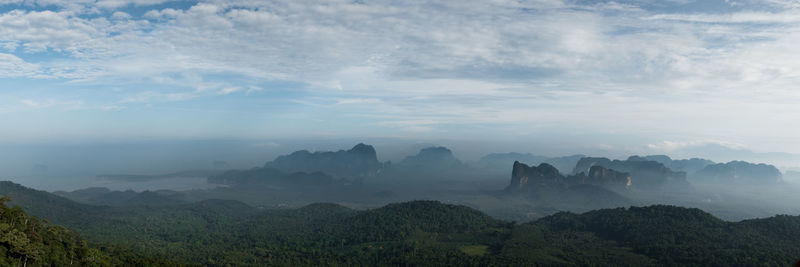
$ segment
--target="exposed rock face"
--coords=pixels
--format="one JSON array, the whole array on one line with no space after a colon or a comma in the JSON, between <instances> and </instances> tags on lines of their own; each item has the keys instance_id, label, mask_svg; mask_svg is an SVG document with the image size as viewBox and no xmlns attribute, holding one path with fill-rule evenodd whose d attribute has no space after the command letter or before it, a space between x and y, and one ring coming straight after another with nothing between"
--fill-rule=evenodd
<instances>
[{"instance_id":1,"label":"exposed rock face","mask_svg":"<svg viewBox=\"0 0 800 267\"><path fill-rule=\"evenodd\" d=\"M641 189L657 189L666 186L683 186L688 185L685 172L675 172L658 162L654 161L648 161L628 160L624 161L616 160L610 160L606 158L585 158L579 161L573 173L588 172L594 166L601 166L605 168L628 173L630 174L632 186Z\"/></svg>"},{"instance_id":2,"label":"exposed rock face","mask_svg":"<svg viewBox=\"0 0 800 267\"><path fill-rule=\"evenodd\" d=\"M511 183L506 190L514 190L526 188L548 188L552 187L556 188L568 186L568 184L564 176L560 174L556 168L546 163L542 163L537 167L529 166L525 164L515 161L513 166Z\"/></svg>"},{"instance_id":3,"label":"exposed rock face","mask_svg":"<svg viewBox=\"0 0 800 267\"><path fill-rule=\"evenodd\" d=\"M629 189L632 184L631 178L628 173L620 172L600 166L592 166L589 171L588 175L582 172L569 178L574 182L572 183L583 184L588 184L600 186L613 189Z\"/></svg>"},{"instance_id":4,"label":"exposed rock face","mask_svg":"<svg viewBox=\"0 0 800 267\"><path fill-rule=\"evenodd\" d=\"M297 151L289 155L280 156L273 161L265 164L264 168L271 168L290 173L297 172L304 172L308 173L321 172L337 177L352 178L357 179L362 178L373 177L381 171L383 164L377 160L377 155L375 149L371 146L360 143L347 151L342 150L335 152L316 152L312 153L306 150Z\"/></svg>"},{"instance_id":5,"label":"exposed rock face","mask_svg":"<svg viewBox=\"0 0 800 267\"><path fill-rule=\"evenodd\" d=\"M773 184L782 182L783 176L781 172L774 166L765 164L755 164L742 161L733 161L726 163L722 163L708 166L702 170L692 175L692 179L699 182L722 183L767 184Z\"/></svg>"},{"instance_id":6,"label":"exposed rock face","mask_svg":"<svg viewBox=\"0 0 800 267\"><path fill-rule=\"evenodd\" d=\"M630 201L619 194L629 189L631 181L628 173L623 173L597 166L592 167L588 176L585 172L566 177L560 174L555 167L544 162L538 166L529 166L515 161L513 166L511 184L506 188L507 192L524 194L526 197L549 203L555 207L559 207L567 209L585 209L604 208L630 205Z\"/></svg>"},{"instance_id":7,"label":"exposed rock face","mask_svg":"<svg viewBox=\"0 0 800 267\"><path fill-rule=\"evenodd\" d=\"M556 168L544 162L538 166L529 166L515 161L513 166L511 183L506 189L511 191L523 189L529 191L543 189L564 189L571 186L580 185L594 185L611 189L628 189L631 185L631 179L629 174L609 169L604 168L600 166L594 166L590 169L589 174L583 173L566 177L560 174Z\"/></svg>"}]
</instances>

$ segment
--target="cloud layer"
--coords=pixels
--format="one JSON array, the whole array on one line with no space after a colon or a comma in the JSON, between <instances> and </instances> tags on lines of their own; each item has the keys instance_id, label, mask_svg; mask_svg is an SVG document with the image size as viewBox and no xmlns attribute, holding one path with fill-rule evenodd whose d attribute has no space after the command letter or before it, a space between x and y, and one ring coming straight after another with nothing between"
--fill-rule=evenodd
<instances>
[{"instance_id":1,"label":"cloud layer","mask_svg":"<svg viewBox=\"0 0 800 267\"><path fill-rule=\"evenodd\" d=\"M48 88L29 93L17 87L2 88L17 113L27 109L77 108L54 103L82 103L78 109L102 111L142 108L181 108L214 119L213 108L249 114L266 122L291 124L291 130L339 135L409 136L426 135L487 137L596 132L600 134L648 136L647 142L717 140L751 146L800 149L800 129L786 126L800 111L800 94L796 89L800 75L800 25L800 11L795 1L560 1L556 0L432 1L249 1L245 0L215 1L114 0L100 1L17 0L0 2L0 78L22 80L23 87L46 83ZM142 125L160 125L159 118L138 115ZM249 106L247 100L224 102L232 97L261 100ZM76 97L71 88L93 91ZM269 128L246 128L267 135Z\"/></svg>"}]
</instances>

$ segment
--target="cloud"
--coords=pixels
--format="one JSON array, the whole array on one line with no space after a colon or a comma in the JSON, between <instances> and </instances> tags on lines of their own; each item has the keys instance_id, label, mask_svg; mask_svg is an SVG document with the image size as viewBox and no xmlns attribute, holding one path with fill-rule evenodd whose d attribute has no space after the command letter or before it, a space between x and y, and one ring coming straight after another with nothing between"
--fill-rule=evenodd
<instances>
[{"instance_id":1,"label":"cloud","mask_svg":"<svg viewBox=\"0 0 800 267\"><path fill-rule=\"evenodd\" d=\"M202 95L196 92L186 93L179 92L177 93L164 93L156 91L145 91L134 95L123 98L118 104L141 103L164 102L170 102L181 101L194 98L200 97Z\"/></svg>"},{"instance_id":2,"label":"cloud","mask_svg":"<svg viewBox=\"0 0 800 267\"><path fill-rule=\"evenodd\" d=\"M39 77L41 74L39 70L39 66L35 64L25 62L25 61L15 55L0 53L0 77Z\"/></svg>"},{"instance_id":3,"label":"cloud","mask_svg":"<svg viewBox=\"0 0 800 267\"><path fill-rule=\"evenodd\" d=\"M761 24L765 23L778 24L783 24L796 23L800 21L800 13L796 10L790 10L782 12L742 12L727 14L659 14L643 18L646 20L666 20L690 22L711 23L757 23Z\"/></svg>"},{"instance_id":4,"label":"cloud","mask_svg":"<svg viewBox=\"0 0 800 267\"><path fill-rule=\"evenodd\" d=\"M100 0L95 3L96 6L107 9L114 9L131 5L136 6L145 6L161 4L171 0Z\"/></svg>"},{"instance_id":5,"label":"cloud","mask_svg":"<svg viewBox=\"0 0 800 267\"><path fill-rule=\"evenodd\" d=\"M336 104L339 105L360 104L379 104L383 102L379 99L375 98L341 98L336 100Z\"/></svg>"},{"instance_id":6,"label":"cloud","mask_svg":"<svg viewBox=\"0 0 800 267\"><path fill-rule=\"evenodd\" d=\"M373 76L373 81L344 89L374 88L387 79L443 79L490 80L506 83L545 81L561 82L574 89L582 86L579 82L594 79L629 86L643 81L681 80L682 76L697 76L688 66L729 55L728 51L713 48L715 39L733 38L743 31L735 26L677 25L663 21L698 22L776 23L792 24L799 16L790 10L777 13L740 12L728 14L655 14L629 4L608 3L589 6L568 5L561 1L538 1L527 3L498 1L492 2L469 1L441 4L414 2L402 5L381 1L367 3L298 1L294 3L237 1L209 1L195 4L185 9L154 9L137 18L121 11L109 12L109 18L89 16L69 11L11 11L0 16L0 41L7 45L18 45L31 53L53 50L74 58L45 63L50 68L61 70L69 63L73 69L54 73L68 73L70 78L94 79L128 77L136 80L146 77L191 73L207 76L231 73L259 81L279 79L313 84L332 89L341 89L341 75ZM130 5L150 6L164 1L106 1L116 7ZM768 29L749 31L743 38L779 38ZM629 12L627 16L618 16L616 12ZM613 75L612 70L629 75Z\"/></svg>"},{"instance_id":7,"label":"cloud","mask_svg":"<svg viewBox=\"0 0 800 267\"><path fill-rule=\"evenodd\" d=\"M47 11L29 11L13 10L0 16L0 41L13 42L20 44L24 51L30 53L43 52L49 49L70 54L71 56L82 57L82 51L89 50L93 52L99 50L97 39L102 37L101 29L97 29L103 26L103 19L91 20L72 17L70 13Z\"/></svg>"},{"instance_id":8,"label":"cloud","mask_svg":"<svg viewBox=\"0 0 800 267\"><path fill-rule=\"evenodd\" d=\"M240 87L227 87L220 90L219 90L218 94L222 95L226 95L234 93L242 90L242 88Z\"/></svg>"},{"instance_id":9,"label":"cloud","mask_svg":"<svg viewBox=\"0 0 800 267\"><path fill-rule=\"evenodd\" d=\"M522 135L555 129L564 132L685 136L687 140L722 139L751 144L747 136L772 136L776 131L787 137L800 135L800 130L784 127L799 111L796 85L800 80L800 29L795 0L741 1L741 5L695 1L445 1L279 1L215 0L162 4L166 1L47 1L4 1L0 19L0 77L62 79L81 86L126 87L126 91L113 94L116 100L93 100L104 105L121 106L155 102L208 101L221 95L240 94L255 98L285 99L291 107L274 116L316 116L335 114L342 119L384 128L387 132L403 128L412 131L434 133L446 127L457 127L464 132L480 131ZM680 145L656 143L658 150ZM343 125L335 133L354 127Z\"/></svg>"},{"instance_id":10,"label":"cloud","mask_svg":"<svg viewBox=\"0 0 800 267\"><path fill-rule=\"evenodd\" d=\"M248 95L255 93L260 92L264 90L264 88L256 86L248 86L250 87L246 90L245 94Z\"/></svg>"},{"instance_id":11,"label":"cloud","mask_svg":"<svg viewBox=\"0 0 800 267\"><path fill-rule=\"evenodd\" d=\"M60 107L66 110L70 110L83 109L85 108L84 101L68 101L53 99L49 99L41 101L34 100L28 99L23 99L19 102L28 107L36 109L43 109L47 108Z\"/></svg>"}]
</instances>

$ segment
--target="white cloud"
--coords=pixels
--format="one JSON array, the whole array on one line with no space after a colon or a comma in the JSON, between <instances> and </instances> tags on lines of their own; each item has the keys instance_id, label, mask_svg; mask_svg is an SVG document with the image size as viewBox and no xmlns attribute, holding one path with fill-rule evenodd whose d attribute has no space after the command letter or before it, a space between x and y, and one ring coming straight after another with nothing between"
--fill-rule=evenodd
<instances>
[{"instance_id":1,"label":"white cloud","mask_svg":"<svg viewBox=\"0 0 800 267\"><path fill-rule=\"evenodd\" d=\"M42 12L13 10L0 16L0 41L13 42L20 44L27 53L42 52L51 49L77 56L81 56L83 51L88 49L94 52L99 48L98 39L103 37L101 31L98 27L103 27L105 19L89 20L72 17L69 13L63 12L41 11Z\"/></svg>"},{"instance_id":2,"label":"white cloud","mask_svg":"<svg viewBox=\"0 0 800 267\"><path fill-rule=\"evenodd\" d=\"M98 0L94 5L102 8L109 9L114 9L131 5L136 6L144 6L161 4L170 1L168 0Z\"/></svg>"},{"instance_id":3,"label":"white cloud","mask_svg":"<svg viewBox=\"0 0 800 267\"><path fill-rule=\"evenodd\" d=\"M15 55L0 53L0 77L38 77L42 74L39 71L39 66L35 64L25 62L25 61Z\"/></svg>"},{"instance_id":4,"label":"white cloud","mask_svg":"<svg viewBox=\"0 0 800 267\"><path fill-rule=\"evenodd\" d=\"M219 90L218 94L222 95L226 95L234 93L242 90L242 88L240 87L227 87L220 90Z\"/></svg>"},{"instance_id":5,"label":"white cloud","mask_svg":"<svg viewBox=\"0 0 800 267\"><path fill-rule=\"evenodd\" d=\"M181 101L189 99L196 98L201 96L201 94L194 92L188 93L180 92L166 93L155 91L145 91L134 95L123 98L118 104L139 103L164 102L170 102Z\"/></svg>"},{"instance_id":6,"label":"white cloud","mask_svg":"<svg viewBox=\"0 0 800 267\"><path fill-rule=\"evenodd\" d=\"M68 101L53 99L40 100L40 101L28 99L23 99L19 102L30 108L39 109L58 107L68 110L73 110L86 108L83 101Z\"/></svg>"},{"instance_id":7,"label":"white cloud","mask_svg":"<svg viewBox=\"0 0 800 267\"><path fill-rule=\"evenodd\" d=\"M375 98L341 98L336 100L336 104L339 105L360 104L379 104L383 102L379 99Z\"/></svg>"},{"instance_id":8,"label":"white cloud","mask_svg":"<svg viewBox=\"0 0 800 267\"><path fill-rule=\"evenodd\" d=\"M256 86L249 86L245 93L246 95L250 95L255 93L260 92L264 90L264 88Z\"/></svg>"},{"instance_id":9,"label":"white cloud","mask_svg":"<svg viewBox=\"0 0 800 267\"><path fill-rule=\"evenodd\" d=\"M753 136L782 131L787 136L800 135L800 130L784 127L800 110L795 104L800 98L795 89L800 79L800 29L795 1L769 0L775 11L748 10L710 14L651 11L639 6L614 2L577 6L571 1L366 1L203 1L188 8L150 10L138 17L115 9L131 5L145 8L164 1L114 1L52 1L63 8L50 11L9 11L0 15L0 45L6 54L0 54L0 77L63 78L94 85L134 85L146 88L122 93L114 105L178 101L242 92L255 98L271 93L270 82L287 82L286 90L301 90L303 97L288 96L316 112L371 119L377 126L421 132L435 132L441 121L451 125L479 125L494 130L520 134L552 128L609 133L651 134L664 132L687 136L702 129L707 134L694 139L718 138L740 142L743 138L725 138L732 133ZM44 54L57 54L53 59L41 59L30 63L20 59Z\"/></svg>"}]
</instances>

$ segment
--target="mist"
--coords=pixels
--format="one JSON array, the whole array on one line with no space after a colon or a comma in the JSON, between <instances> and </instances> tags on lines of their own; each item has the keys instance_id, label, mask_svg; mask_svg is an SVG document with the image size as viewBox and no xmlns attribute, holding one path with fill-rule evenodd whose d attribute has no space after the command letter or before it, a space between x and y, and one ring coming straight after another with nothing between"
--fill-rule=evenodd
<instances>
[{"instance_id":1,"label":"mist","mask_svg":"<svg viewBox=\"0 0 800 267\"><path fill-rule=\"evenodd\" d=\"M798 188L796 178L770 165L769 173L754 173L745 181L724 180L738 178L740 173L706 174L702 172L706 167L718 163L709 159L680 160L662 156L638 158L625 156L623 151L616 151L610 157L600 153L609 151L590 150L586 153L545 154L556 150L552 148L535 149L502 142L481 142L461 140L419 140L385 139L369 139L368 146L375 150L373 173L365 175L358 170L338 173L332 169L335 164L350 165L360 161L338 154L315 157L330 152L344 153L358 143L348 139L308 140L273 139L266 140L141 141L137 142L3 145L1 159L4 178L23 185L53 192L78 192L87 188L104 188L113 192L133 191L138 192L167 190L182 201L196 201L212 198L227 198L239 200L254 206L282 206L299 207L316 202L332 202L355 208L377 207L389 203L425 199L470 206L494 216L517 221L529 221L560 211L584 212L594 209L633 205L669 204L700 208L730 221L797 213L794 190ZM588 167L579 171L582 160L605 159L609 168L633 174L633 188L622 190L612 187L608 197L603 188L580 194L600 194L613 200L596 200L588 202L580 197L575 198L567 185L550 185L532 190L537 193L508 192L514 179L512 172L515 160L534 167L543 163L554 166L564 179L588 171ZM661 168L683 173L686 184L679 188L637 188L643 179L655 179L625 163L635 159L656 160ZM321 177L308 177L305 185L297 181L269 182L273 179L297 179L295 173L320 173ZM307 150L311 158L292 158L293 152ZM291 165L269 165L282 157L288 157ZM250 173L260 168L273 169L281 173ZM109 204L94 203L85 196L76 200L92 204ZM240 177L250 177L247 182L232 182ZM563 194L568 197L552 197L551 194ZM759 175L772 175L762 181ZM712 174L720 177L704 177ZM600 164L592 162L585 166Z\"/></svg>"}]
</instances>

